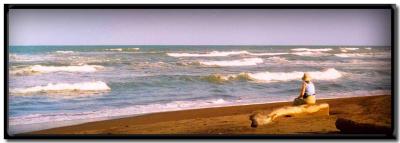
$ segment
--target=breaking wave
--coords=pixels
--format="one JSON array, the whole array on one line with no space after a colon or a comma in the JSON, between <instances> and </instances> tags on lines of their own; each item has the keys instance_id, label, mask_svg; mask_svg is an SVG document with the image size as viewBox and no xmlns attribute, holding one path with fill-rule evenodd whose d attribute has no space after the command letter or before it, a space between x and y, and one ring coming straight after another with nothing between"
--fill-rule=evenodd
<instances>
[{"instance_id":1,"label":"breaking wave","mask_svg":"<svg viewBox=\"0 0 400 143\"><path fill-rule=\"evenodd\" d=\"M360 49L358 48L339 48L343 50L347 50L354 51Z\"/></svg>"},{"instance_id":2,"label":"breaking wave","mask_svg":"<svg viewBox=\"0 0 400 143\"><path fill-rule=\"evenodd\" d=\"M339 54L334 54L335 56L343 58L358 58L369 57L384 58L389 58L391 57L390 53L343 53Z\"/></svg>"},{"instance_id":3,"label":"breaking wave","mask_svg":"<svg viewBox=\"0 0 400 143\"><path fill-rule=\"evenodd\" d=\"M49 57L45 56L37 56L29 55L13 54L9 54L9 57L10 61L19 62L26 62L39 61L52 60Z\"/></svg>"},{"instance_id":4,"label":"breaking wave","mask_svg":"<svg viewBox=\"0 0 400 143\"><path fill-rule=\"evenodd\" d=\"M304 72L295 71L293 72L264 72L252 74L249 74L250 78L254 79L258 81L272 82L277 81L283 81L300 80L304 73ZM342 77L342 75L340 72L333 68L329 68L329 69L321 71L308 71L313 79L318 80L333 80Z\"/></svg>"},{"instance_id":5,"label":"breaking wave","mask_svg":"<svg viewBox=\"0 0 400 143\"><path fill-rule=\"evenodd\" d=\"M221 57L233 55L246 54L250 53L246 51L234 51L224 52L216 51L212 51L212 52L200 54L186 53L167 53L168 56L175 57Z\"/></svg>"},{"instance_id":6,"label":"breaking wave","mask_svg":"<svg viewBox=\"0 0 400 143\"><path fill-rule=\"evenodd\" d=\"M329 48L316 49L302 48L296 48L294 49L290 49L293 51L299 51L314 52L325 52L330 51L333 49Z\"/></svg>"},{"instance_id":7,"label":"breaking wave","mask_svg":"<svg viewBox=\"0 0 400 143\"><path fill-rule=\"evenodd\" d=\"M274 57L276 56L267 58L269 60L274 62L281 63L289 62L290 61L285 58L281 57Z\"/></svg>"},{"instance_id":8,"label":"breaking wave","mask_svg":"<svg viewBox=\"0 0 400 143\"><path fill-rule=\"evenodd\" d=\"M209 82L214 83L219 83L217 84L223 83L227 81L240 80L252 80L252 79L249 75L248 73L243 72L237 75L232 74L230 75L214 74L207 76L203 77L202 79Z\"/></svg>"},{"instance_id":9,"label":"breaking wave","mask_svg":"<svg viewBox=\"0 0 400 143\"><path fill-rule=\"evenodd\" d=\"M72 83L74 84L66 83L55 83L57 84L50 83L44 86L37 86L25 88L19 88L11 89L9 93L18 94L37 93L38 92L74 92L78 91L89 92L102 91L111 90L111 88L105 83L101 81L97 81L96 82L92 82Z\"/></svg>"},{"instance_id":10,"label":"breaking wave","mask_svg":"<svg viewBox=\"0 0 400 143\"><path fill-rule=\"evenodd\" d=\"M305 72L298 71L294 71L292 72L269 72L249 73L245 73L245 72L235 75L234 74L228 75L215 74L208 76L207 75L204 79L210 82L215 83L223 83L227 81L236 80L249 80L259 82L280 82L296 80L300 80L304 73ZM331 68L321 71L305 71L309 73L314 80L333 80L342 77L342 73L333 68Z\"/></svg>"},{"instance_id":11,"label":"breaking wave","mask_svg":"<svg viewBox=\"0 0 400 143\"><path fill-rule=\"evenodd\" d=\"M283 55L290 54L288 53L248 53L248 55L259 56L270 56Z\"/></svg>"},{"instance_id":12,"label":"breaking wave","mask_svg":"<svg viewBox=\"0 0 400 143\"><path fill-rule=\"evenodd\" d=\"M104 49L107 51L137 51L141 49L139 48L114 48L110 49Z\"/></svg>"},{"instance_id":13,"label":"breaking wave","mask_svg":"<svg viewBox=\"0 0 400 143\"><path fill-rule=\"evenodd\" d=\"M57 51L54 53L65 54L70 54L75 52L73 51Z\"/></svg>"},{"instance_id":14,"label":"breaking wave","mask_svg":"<svg viewBox=\"0 0 400 143\"><path fill-rule=\"evenodd\" d=\"M44 73L59 72L95 72L99 70L104 68L103 66L95 65L90 65L72 66L48 66L36 65L32 65L34 66L29 66L21 69L13 70L9 73L16 75L27 75Z\"/></svg>"},{"instance_id":15,"label":"breaking wave","mask_svg":"<svg viewBox=\"0 0 400 143\"><path fill-rule=\"evenodd\" d=\"M291 54L301 56L309 56L314 57L323 56L327 56L331 54L327 53L322 53L325 51L329 51L333 49L313 49L299 48L297 49L290 49L298 52L286 53L287 52L281 53L254 53L246 51L228 51L222 52L218 51L214 51L207 53L165 53L169 56L174 57L224 57L234 55L241 55L260 56L269 56L286 55Z\"/></svg>"},{"instance_id":16,"label":"breaking wave","mask_svg":"<svg viewBox=\"0 0 400 143\"><path fill-rule=\"evenodd\" d=\"M316 57L324 56L328 56L331 54L327 53L319 52L314 52L307 51L303 52L295 52L290 54L301 56Z\"/></svg>"},{"instance_id":17,"label":"breaking wave","mask_svg":"<svg viewBox=\"0 0 400 143\"><path fill-rule=\"evenodd\" d=\"M358 48L340 48L340 51L343 52L354 51L360 49Z\"/></svg>"},{"instance_id":18,"label":"breaking wave","mask_svg":"<svg viewBox=\"0 0 400 143\"><path fill-rule=\"evenodd\" d=\"M253 66L258 64L263 63L263 59L259 58L247 58L238 60L224 61L202 61L198 62L202 65L211 66Z\"/></svg>"}]
</instances>

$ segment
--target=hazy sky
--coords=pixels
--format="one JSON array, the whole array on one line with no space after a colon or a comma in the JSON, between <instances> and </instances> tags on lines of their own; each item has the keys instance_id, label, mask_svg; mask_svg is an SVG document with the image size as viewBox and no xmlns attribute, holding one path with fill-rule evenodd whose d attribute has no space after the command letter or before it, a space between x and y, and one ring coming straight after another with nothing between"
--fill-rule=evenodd
<instances>
[{"instance_id":1,"label":"hazy sky","mask_svg":"<svg viewBox=\"0 0 400 143\"><path fill-rule=\"evenodd\" d=\"M334 10L294 10L275 10L271 9L267 10L257 9L249 10L197 9L174 9L164 10L156 9L116 10L64 10L60 9L36 10L11 9L9 13L9 35L10 45L390 45L390 10L363 10L342 10L338 9Z\"/></svg>"}]
</instances>

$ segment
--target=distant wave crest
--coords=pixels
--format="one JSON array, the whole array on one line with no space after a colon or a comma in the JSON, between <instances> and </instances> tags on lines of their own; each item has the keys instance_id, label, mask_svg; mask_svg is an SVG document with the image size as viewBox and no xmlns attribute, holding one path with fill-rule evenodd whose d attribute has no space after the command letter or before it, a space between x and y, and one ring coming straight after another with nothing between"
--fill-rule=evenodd
<instances>
[{"instance_id":1,"label":"distant wave crest","mask_svg":"<svg viewBox=\"0 0 400 143\"><path fill-rule=\"evenodd\" d=\"M340 48L340 49L354 51L360 49L358 48L352 48L348 47L346 48Z\"/></svg>"},{"instance_id":2,"label":"distant wave crest","mask_svg":"<svg viewBox=\"0 0 400 143\"><path fill-rule=\"evenodd\" d=\"M389 58L391 57L390 53L343 53L339 54L334 54L335 56L343 58L359 58L368 57L383 58Z\"/></svg>"},{"instance_id":3,"label":"distant wave crest","mask_svg":"<svg viewBox=\"0 0 400 143\"><path fill-rule=\"evenodd\" d=\"M175 57L217 57L235 55L243 54L247 54L250 52L244 51L226 51L222 52L218 51L211 51L213 52L198 54L200 53L195 54L197 53L167 53L168 56Z\"/></svg>"},{"instance_id":4,"label":"distant wave crest","mask_svg":"<svg viewBox=\"0 0 400 143\"><path fill-rule=\"evenodd\" d=\"M307 51L303 52L295 52L291 54L301 56L316 57L324 56L328 56L331 54L320 52L314 52Z\"/></svg>"},{"instance_id":5,"label":"distant wave crest","mask_svg":"<svg viewBox=\"0 0 400 143\"><path fill-rule=\"evenodd\" d=\"M198 62L202 65L211 66L253 66L258 64L263 63L263 59L259 58L247 58L238 60L224 61L202 61Z\"/></svg>"},{"instance_id":6,"label":"distant wave crest","mask_svg":"<svg viewBox=\"0 0 400 143\"><path fill-rule=\"evenodd\" d=\"M9 73L16 75L27 75L44 73L59 72L95 72L99 70L99 69L103 69L105 67L98 65L89 65L71 66L50 66L36 65L32 65L34 66L29 66L24 68L13 70Z\"/></svg>"},{"instance_id":7,"label":"distant wave crest","mask_svg":"<svg viewBox=\"0 0 400 143\"><path fill-rule=\"evenodd\" d=\"M74 84L66 83L55 83L57 84L50 83L44 86L37 86L25 88L19 88L11 89L10 92L14 94L24 94L42 92L69 92L74 91L72 92L79 91L84 91L82 92L88 91L86 92L95 91L104 91L112 89L104 82L100 81L94 81L96 82L92 82L72 83Z\"/></svg>"},{"instance_id":8,"label":"distant wave crest","mask_svg":"<svg viewBox=\"0 0 400 143\"><path fill-rule=\"evenodd\" d=\"M321 49L313 49L299 48L297 49L291 49L291 50L296 52L286 53L287 52L279 53L267 53L269 52L263 53L254 53L246 51L214 51L207 53L167 53L168 56L175 57L223 57L235 55L241 55L260 56L269 56L286 55L290 54L294 55L303 56L310 56L314 57L323 56L327 56L331 54L327 53L323 53L323 52L333 50L329 48Z\"/></svg>"},{"instance_id":9,"label":"distant wave crest","mask_svg":"<svg viewBox=\"0 0 400 143\"><path fill-rule=\"evenodd\" d=\"M104 49L107 51L137 51L141 49L139 48L113 48L109 49Z\"/></svg>"},{"instance_id":10,"label":"distant wave crest","mask_svg":"<svg viewBox=\"0 0 400 143\"><path fill-rule=\"evenodd\" d=\"M259 56L271 56L282 55L286 55L290 53L248 53L248 55Z\"/></svg>"},{"instance_id":11,"label":"distant wave crest","mask_svg":"<svg viewBox=\"0 0 400 143\"><path fill-rule=\"evenodd\" d=\"M50 60L47 57L39 56L26 55L14 54L9 54L9 57L10 61L17 62L28 62L37 61Z\"/></svg>"},{"instance_id":12,"label":"distant wave crest","mask_svg":"<svg viewBox=\"0 0 400 143\"><path fill-rule=\"evenodd\" d=\"M343 52L354 51L360 49L358 48L344 47L345 48L340 48L340 51Z\"/></svg>"},{"instance_id":13,"label":"distant wave crest","mask_svg":"<svg viewBox=\"0 0 400 143\"><path fill-rule=\"evenodd\" d=\"M294 51L299 51L314 52L325 52L333 50L330 48L323 48L319 49L305 48L297 48L293 49L290 50Z\"/></svg>"},{"instance_id":14,"label":"distant wave crest","mask_svg":"<svg viewBox=\"0 0 400 143\"><path fill-rule=\"evenodd\" d=\"M282 57L278 57L274 56L275 57L270 57L266 59L277 63L285 63L290 61L288 60L287 59Z\"/></svg>"},{"instance_id":15,"label":"distant wave crest","mask_svg":"<svg viewBox=\"0 0 400 143\"><path fill-rule=\"evenodd\" d=\"M73 51L57 51L54 53L65 54L70 54L75 52Z\"/></svg>"}]
</instances>

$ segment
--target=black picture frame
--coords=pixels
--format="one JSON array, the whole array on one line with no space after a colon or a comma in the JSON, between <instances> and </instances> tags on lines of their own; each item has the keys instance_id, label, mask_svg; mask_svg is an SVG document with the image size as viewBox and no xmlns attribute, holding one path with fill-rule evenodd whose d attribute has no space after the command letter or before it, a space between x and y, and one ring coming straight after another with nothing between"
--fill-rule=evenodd
<instances>
[{"instance_id":1,"label":"black picture frame","mask_svg":"<svg viewBox=\"0 0 400 143\"><path fill-rule=\"evenodd\" d=\"M5 139L291 139L372 139L387 139L392 140L397 139L398 129L398 103L396 102L398 99L396 85L397 87L397 59L398 61L397 52L397 12L396 5L392 4L4 4L4 11L4 78L4 100L4 135ZM317 134L287 135L180 135L176 134L170 135L13 135L8 134L8 117L8 99L9 90L8 81L9 74L8 67L9 49L8 28L9 20L8 13L10 9L389 9L391 13L391 57L391 75L391 87L392 121L391 130L392 128L392 134L383 134L379 135L369 134Z\"/></svg>"}]
</instances>

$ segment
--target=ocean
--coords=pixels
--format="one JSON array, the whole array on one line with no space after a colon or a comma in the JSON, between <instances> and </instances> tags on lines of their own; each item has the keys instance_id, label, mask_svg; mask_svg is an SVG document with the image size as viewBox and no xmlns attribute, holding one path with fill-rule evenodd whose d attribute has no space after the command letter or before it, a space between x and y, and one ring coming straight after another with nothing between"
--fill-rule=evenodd
<instances>
[{"instance_id":1,"label":"ocean","mask_svg":"<svg viewBox=\"0 0 400 143\"><path fill-rule=\"evenodd\" d=\"M357 46L208 46L173 45L169 46L110 46L9 46L9 93L8 97L9 133L18 133L94 121L159 112L212 107L290 101L298 96L303 72L309 72L316 87L317 98L336 98L358 96L366 96L391 93L391 47Z\"/></svg>"}]
</instances>

